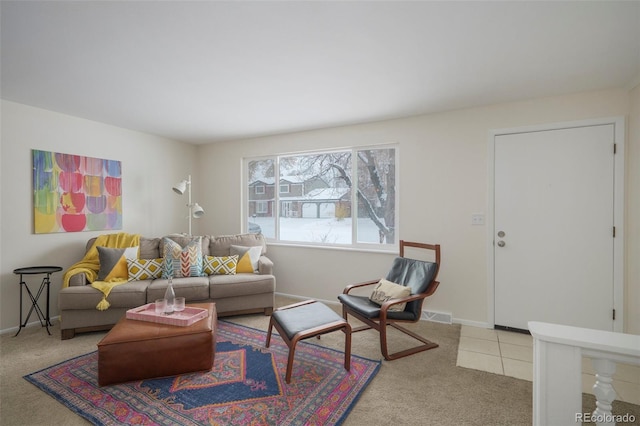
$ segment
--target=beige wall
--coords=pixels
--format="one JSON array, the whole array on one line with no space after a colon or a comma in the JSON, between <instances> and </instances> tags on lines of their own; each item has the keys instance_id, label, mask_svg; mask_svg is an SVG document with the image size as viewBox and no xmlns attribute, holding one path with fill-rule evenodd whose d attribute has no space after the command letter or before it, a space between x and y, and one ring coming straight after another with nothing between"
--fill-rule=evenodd
<instances>
[{"instance_id":1,"label":"beige wall","mask_svg":"<svg viewBox=\"0 0 640 426\"><path fill-rule=\"evenodd\" d=\"M118 160L122 160L123 178L123 231L153 236L176 232L186 232L186 198L180 198L171 191L171 186L189 174L195 157L195 146L44 110L2 100L0 222L1 226L0 271L0 331L18 326L19 308L19 278L11 272L16 268L37 265L58 265L66 268L81 258L86 241L100 232L89 232L45 234L33 234L32 167L31 150L36 149ZM62 273L53 274L51 290L51 305L52 316L58 315L57 294L60 288ZM34 313L29 321L38 320ZM24 307L29 306L25 300Z\"/></svg>"},{"instance_id":2,"label":"beige wall","mask_svg":"<svg viewBox=\"0 0 640 426\"><path fill-rule=\"evenodd\" d=\"M18 278L10 272L17 267L41 264L58 264L66 268L79 258L85 241L98 234L93 232L36 235L32 233L31 166L31 148L123 160L124 231L152 236L185 231L184 200L169 190L170 186L190 173L194 176L194 197L206 210L205 218L194 221L194 234L236 234L241 228L242 158L246 157L345 146L396 143L400 144L400 238L441 243L443 248L442 285L427 307L431 310L449 312L459 321L480 325L488 322L487 245L487 227L471 225L471 213L487 212L487 152L489 131L495 129L614 116L627 117L626 184L625 331L640 334L640 175L640 86L631 91L615 90L524 101L374 123L199 146L194 146L2 100L0 224L2 229L0 237L0 331L18 326ZM279 292L333 301L346 284L383 276L393 255L345 250L333 250L269 245L269 254L274 260ZM57 297L61 274L56 274L52 288L52 313L57 316Z\"/></svg>"},{"instance_id":3,"label":"beige wall","mask_svg":"<svg viewBox=\"0 0 640 426\"><path fill-rule=\"evenodd\" d=\"M430 310L449 312L459 321L480 325L488 323L487 242L487 227L471 225L471 214L487 211L487 152L489 131L495 129L616 116L627 116L629 109L629 93L625 90L613 90L510 103L374 123L206 145L198 148L198 170L205 171L216 187L201 195L204 203L224 206L205 218L205 228L217 233L232 233L241 227L241 164L244 157L328 148L388 143L398 143L400 147L400 233L400 239L437 243L442 245L441 287L427 305ZM278 292L334 301L346 284L384 276L393 255L353 251L269 245L269 254L274 259ZM639 284L637 279L633 285L627 280L627 293L637 293ZM638 318L638 306L627 301L627 305L635 311L626 316ZM639 328L626 325L626 330L640 332Z\"/></svg>"}]
</instances>

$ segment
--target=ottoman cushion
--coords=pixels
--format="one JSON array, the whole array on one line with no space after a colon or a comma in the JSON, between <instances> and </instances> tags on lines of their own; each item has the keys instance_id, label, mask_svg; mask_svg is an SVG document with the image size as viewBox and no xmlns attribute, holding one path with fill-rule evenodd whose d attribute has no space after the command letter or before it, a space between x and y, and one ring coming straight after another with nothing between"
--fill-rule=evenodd
<instances>
[{"instance_id":1,"label":"ottoman cushion","mask_svg":"<svg viewBox=\"0 0 640 426\"><path fill-rule=\"evenodd\" d=\"M274 320L279 324L289 339L293 339L296 334L324 326L330 323L337 322L345 322L344 318L342 317L333 310L322 303L310 303L291 309L275 310L272 315Z\"/></svg>"}]
</instances>

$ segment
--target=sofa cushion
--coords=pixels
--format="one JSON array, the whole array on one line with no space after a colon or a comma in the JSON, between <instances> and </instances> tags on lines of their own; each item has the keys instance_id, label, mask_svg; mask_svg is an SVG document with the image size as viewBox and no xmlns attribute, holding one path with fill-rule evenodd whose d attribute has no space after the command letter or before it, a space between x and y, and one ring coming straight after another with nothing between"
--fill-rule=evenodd
<instances>
[{"instance_id":1,"label":"sofa cushion","mask_svg":"<svg viewBox=\"0 0 640 426\"><path fill-rule=\"evenodd\" d=\"M169 234L161 238L159 244L159 252L161 257L164 252L164 248L165 238L166 238L179 244L184 247L195 238L200 236L188 236L184 234ZM209 248L210 244L210 236L201 236L201 247L202 255L211 255Z\"/></svg>"},{"instance_id":2,"label":"sofa cushion","mask_svg":"<svg viewBox=\"0 0 640 426\"><path fill-rule=\"evenodd\" d=\"M194 237L184 245L180 243L176 242L166 236L163 240L163 250L164 264L162 276L164 278L172 277L176 278L185 277L198 277L203 275L202 264L201 237Z\"/></svg>"},{"instance_id":3,"label":"sofa cushion","mask_svg":"<svg viewBox=\"0 0 640 426\"><path fill-rule=\"evenodd\" d=\"M86 285L84 286L72 286L61 289L58 295L58 303L61 311L68 310L89 310L98 314L102 311L96 310L96 306L102 299L105 294L90 286ZM108 298L110 305L109 309L120 308L124 308L128 309L144 305L146 303L146 297L147 287L152 283L148 279L141 281L131 281L114 287L111 291Z\"/></svg>"},{"instance_id":4,"label":"sofa cushion","mask_svg":"<svg viewBox=\"0 0 640 426\"><path fill-rule=\"evenodd\" d=\"M176 278L172 279L172 284L176 297L185 297L186 302L207 300L209 297L209 277L190 277ZM163 299L168 285L168 280L164 279L156 279L147 287L147 299L146 303L151 303L158 299Z\"/></svg>"},{"instance_id":5,"label":"sofa cushion","mask_svg":"<svg viewBox=\"0 0 640 426\"><path fill-rule=\"evenodd\" d=\"M161 238L149 238L140 236L140 245L139 258L148 259L152 259L156 258L161 257L161 252L159 248ZM93 237L87 241L85 249L85 253L88 252L95 242L97 237ZM208 238L207 243L208 245Z\"/></svg>"},{"instance_id":6,"label":"sofa cushion","mask_svg":"<svg viewBox=\"0 0 640 426\"><path fill-rule=\"evenodd\" d=\"M271 275L243 274L232 275L213 275L208 277L209 281L209 297L214 300L221 298L234 297L240 297L248 295L266 293L273 293L275 290L275 277Z\"/></svg>"},{"instance_id":7,"label":"sofa cushion","mask_svg":"<svg viewBox=\"0 0 640 426\"><path fill-rule=\"evenodd\" d=\"M210 241L209 250L211 256L226 256L230 255L232 245L243 246L261 246L262 248L261 254L263 255L267 253L267 247L263 234L252 234L248 233L246 234L242 234L219 236L208 236Z\"/></svg>"},{"instance_id":8,"label":"sofa cushion","mask_svg":"<svg viewBox=\"0 0 640 426\"><path fill-rule=\"evenodd\" d=\"M139 257L143 259L154 259L162 257L159 249L160 245L161 238L150 238L140 237L140 250Z\"/></svg>"}]
</instances>

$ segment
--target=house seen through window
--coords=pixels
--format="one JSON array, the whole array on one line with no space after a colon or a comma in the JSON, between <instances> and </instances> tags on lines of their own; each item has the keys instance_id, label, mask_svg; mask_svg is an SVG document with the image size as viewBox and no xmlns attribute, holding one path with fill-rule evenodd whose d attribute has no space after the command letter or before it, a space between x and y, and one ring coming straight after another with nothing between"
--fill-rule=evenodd
<instances>
[{"instance_id":1,"label":"house seen through window","mask_svg":"<svg viewBox=\"0 0 640 426\"><path fill-rule=\"evenodd\" d=\"M396 215L397 193L397 146L384 147L358 148L327 152L309 153L245 159L247 229L251 232L261 232L268 240L284 242L339 246L383 247L396 245L397 219Z\"/></svg>"}]
</instances>

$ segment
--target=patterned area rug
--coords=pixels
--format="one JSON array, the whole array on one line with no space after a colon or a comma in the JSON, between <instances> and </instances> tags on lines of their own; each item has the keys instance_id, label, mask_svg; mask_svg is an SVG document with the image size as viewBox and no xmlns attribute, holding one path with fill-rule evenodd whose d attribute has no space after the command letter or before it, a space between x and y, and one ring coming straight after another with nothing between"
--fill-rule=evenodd
<instances>
[{"instance_id":1,"label":"patterned area rug","mask_svg":"<svg viewBox=\"0 0 640 426\"><path fill-rule=\"evenodd\" d=\"M172 377L139 381L102 387L97 385L97 351L83 355L23 377L93 424L100 425L272 425L337 425L342 423L364 389L377 373L381 363L352 355L350 373L343 368L344 353L302 341L297 345L291 383L285 383L288 348L276 334L272 337L270 348L264 348L266 332L219 320L214 368L209 372L188 374Z\"/></svg>"}]
</instances>

